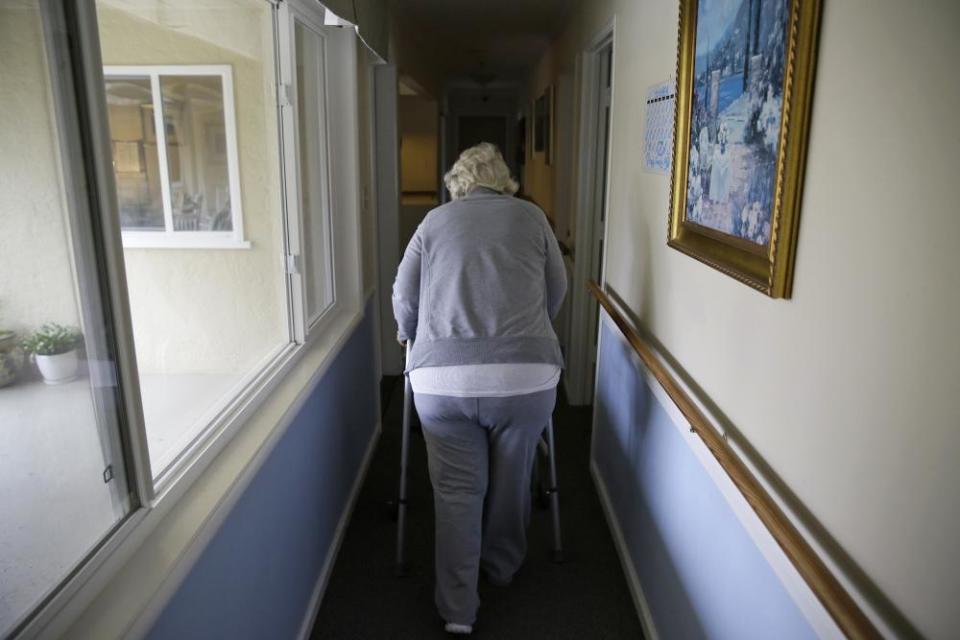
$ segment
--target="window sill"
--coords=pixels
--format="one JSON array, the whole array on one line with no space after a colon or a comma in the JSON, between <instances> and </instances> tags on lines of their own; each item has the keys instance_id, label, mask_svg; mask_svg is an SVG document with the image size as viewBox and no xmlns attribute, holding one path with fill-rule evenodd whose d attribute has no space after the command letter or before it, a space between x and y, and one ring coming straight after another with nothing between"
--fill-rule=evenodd
<instances>
[{"instance_id":1,"label":"window sill","mask_svg":"<svg viewBox=\"0 0 960 640\"><path fill-rule=\"evenodd\" d=\"M251 249L251 242L234 237L232 233L198 231L188 232L122 232L122 239L123 249L226 249L230 250L241 249Z\"/></svg>"},{"instance_id":2,"label":"window sill","mask_svg":"<svg viewBox=\"0 0 960 640\"><path fill-rule=\"evenodd\" d=\"M274 381L257 406L214 440L183 476L151 505L134 512L109 543L100 564L56 612L37 620L39 626L28 630L43 636L81 638L144 637L245 489L363 318L361 309L338 309L324 334L308 344L295 346L274 373Z\"/></svg>"}]
</instances>

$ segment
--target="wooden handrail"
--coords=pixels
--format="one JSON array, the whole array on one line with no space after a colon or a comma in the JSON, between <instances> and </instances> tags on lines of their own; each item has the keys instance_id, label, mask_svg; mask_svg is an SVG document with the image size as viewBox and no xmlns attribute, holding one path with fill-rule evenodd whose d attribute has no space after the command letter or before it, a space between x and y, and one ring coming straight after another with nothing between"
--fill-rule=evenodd
<instances>
[{"instance_id":1,"label":"wooden handrail","mask_svg":"<svg viewBox=\"0 0 960 640\"><path fill-rule=\"evenodd\" d=\"M851 638L881 638L879 632L772 498L656 355L650 346L626 319L607 294L593 281L588 286L594 296L620 330L640 359L654 376L690 424L691 428L701 439L736 486L818 599L845 635Z\"/></svg>"}]
</instances>

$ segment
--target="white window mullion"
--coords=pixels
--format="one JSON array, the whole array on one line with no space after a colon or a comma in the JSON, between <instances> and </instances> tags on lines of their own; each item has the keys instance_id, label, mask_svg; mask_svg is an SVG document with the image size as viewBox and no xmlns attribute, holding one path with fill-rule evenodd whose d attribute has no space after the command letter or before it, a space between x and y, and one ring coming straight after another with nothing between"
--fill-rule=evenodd
<instances>
[{"instance_id":1,"label":"white window mullion","mask_svg":"<svg viewBox=\"0 0 960 640\"><path fill-rule=\"evenodd\" d=\"M280 18L279 24L280 84L278 88L282 134L282 146L286 209L286 247L285 266L290 284L294 341L303 344L306 338L305 283L302 271L302 255L303 251L300 201L299 144L296 88L296 46L295 23L290 6L285 3L279 6Z\"/></svg>"},{"instance_id":2,"label":"white window mullion","mask_svg":"<svg viewBox=\"0 0 960 640\"><path fill-rule=\"evenodd\" d=\"M169 170L163 110L163 101L161 91L159 74L151 72L150 76L154 110L154 119L155 133L158 155L160 181L165 227L165 233L170 234L174 232L172 204L172 199L170 189Z\"/></svg>"}]
</instances>

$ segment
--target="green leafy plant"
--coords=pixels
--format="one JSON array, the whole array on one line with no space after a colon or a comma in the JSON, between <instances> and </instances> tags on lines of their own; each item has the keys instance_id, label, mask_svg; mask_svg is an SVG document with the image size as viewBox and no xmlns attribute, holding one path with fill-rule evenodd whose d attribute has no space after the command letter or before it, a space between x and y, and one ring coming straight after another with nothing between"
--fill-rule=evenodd
<instances>
[{"instance_id":1,"label":"green leafy plant","mask_svg":"<svg viewBox=\"0 0 960 640\"><path fill-rule=\"evenodd\" d=\"M82 340L82 335L78 329L71 327L66 327L57 323L46 323L23 342L23 349L30 353L47 356L66 353L76 348Z\"/></svg>"}]
</instances>

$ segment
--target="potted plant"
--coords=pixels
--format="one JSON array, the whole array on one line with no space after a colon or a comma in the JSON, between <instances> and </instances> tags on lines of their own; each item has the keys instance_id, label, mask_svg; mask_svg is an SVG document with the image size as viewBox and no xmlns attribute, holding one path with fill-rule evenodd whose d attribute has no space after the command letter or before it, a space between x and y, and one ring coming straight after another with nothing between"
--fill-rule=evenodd
<instances>
[{"instance_id":1,"label":"potted plant","mask_svg":"<svg viewBox=\"0 0 960 640\"><path fill-rule=\"evenodd\" d=\"M17 340L17 336L14 332L5 330L0 330L0 387L10 384L15 380L23 363L23 353Z\"/></svg>"},{"instance_id":2,"label":"potted plant","mask_svg":"<svg viewBox=\"0 0 960 640\"><path fill-rule=\"evenodd\" d=\"M23 342L24 350L34 355L37 364L46 384L61 384L77 378L78 362L77 349L82 339L81 333L75 328L68 327L55 323L47 323Z\"/></svg>"}]
</instances>

